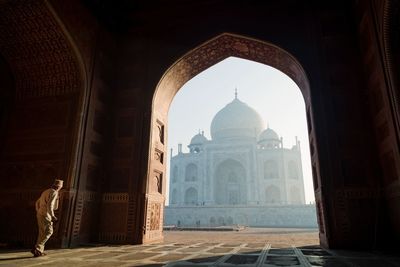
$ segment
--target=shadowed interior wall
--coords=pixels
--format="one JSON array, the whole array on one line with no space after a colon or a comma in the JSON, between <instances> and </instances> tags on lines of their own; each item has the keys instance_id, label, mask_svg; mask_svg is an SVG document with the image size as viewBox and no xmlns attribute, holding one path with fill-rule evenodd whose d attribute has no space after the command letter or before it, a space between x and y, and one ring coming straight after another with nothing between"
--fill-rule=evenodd
<instances>
[{"instance_id":1,"label":"shadowed interior wall","mask_svg":"<svg viewBox=\"0 0 400 267\"><path fill-rule=\"evenodd\" d=\"M377 154L380 164L379 181L380 187L379 194L381 203L380 208L376 210L379 219L376 233L379 245L391 246L398 242L400 235L400 182L399 178L400 168L399 142L400 104L399 71L400 23L400 1L360 1L357 6L357 20L359 35L359 40L364 68L366 87L370 107L371 119L374 126L375 140L377 147Z\"/></svg>"},{"instance_id":2,"label":"shadowed interior wall","mask_svg":"<svg viewBox=\"0 0 400 267\"><path fill-rule=\"evenodd\" d=\"M166 84L162 93L168 101L153 102L157 86L173 64L206 42L224 33L231 33L272 43L293 55L305 70L310 87L307 114L313 175L321 242L325 247L370 248L383 247L383 240L377 238L382 233L398 241L400 237L399 219L399 115L396 109L398 86L398 55L396 51L398 13L394 12L397 1L309 1L293 0L271 1L188 1L148 2L76 0L26 1L2 1L0 10L0 34L0 53L5 63L0 62L2 81L16 89L10 98L2 86L0 105L7 107L2 120L0 158L0 218L0 242L32 244L36 238L35 219L33 205L40 192L50 184L55 176L63 178L66 184L61 200L60 221L56 226L53 245L70 246L93 241L120 243L141 243L162 239L162 209L165 175L156 171L166 160L167 121L157 119L166 117L170 100L179 88L174 88L174 83ZM207 50L184 67L195 72L194 67L216 64L212 49L223 49L218 41L214 48ZM226 56L237 52L245 58L253 59L258 50L243 50L244 46L231 44ZM158 144L151 144L153 135L157 137Z\"/></svg>"},{"instance_id":3,"label":"shadowed interior wall","mask_svg":"<svg viewBox=\"0 0 400 267\"><path fill-rule=\"evenodd\" d=\"M37 233L34 203L41 191L49 187L56 177L64 179L64 188L61 193L60 208L57 215L60 220L56 225L53 236L49 242L50 246L67 246L98 239L97 221L101 198L100 190L103 186L101 176L104 172L98 170L98 166L104 166L105 141L103 139L107 117L97 115L106 112L103 103L110 101L107 81L112 72L103 61L110 62L108 51L113 51L111 42L107 42L108 35L103 31L101 35L102 41L101 45L94 45L98 29L92 18L79 1L69 1L67 9L60 0L50 3L43 1L10 1L1 3L1 24L7 26L1 28L0 51L10 66L10 77L15 77L16 97L6 102L13 105L8 114L6 131L2 131L2 148L0 162L1 199L0 212L2 217L0 235L3 243L31 246L35 241ZM96 49L98 54L96 63L94 59ZM94 68L95 63L102 67Z\"/></svg>"},{"instance_id":4,"label":"shadowed interior wall","mask_svg":"<svg viewBox=\"0 0 400 267\"><path fill-rule=\"evenodd\" d=\"M315 135L317 145L311 148L311 153L318 151L319 164L313 166L315 186L322 245L333 247L372 247L375 241L376 211L379 204L377 197L377 187L379 183L379 170L371 122L369 118L367 99L360 58L353 4L346 2L301 4L297 1L292 1L286 5L265 4L242 6L232 3L225 6L226 12L220 13L217 8L211 10L204 6L182 5L175 11L173 4L162 7L169 18L152 16L155 9L141 10L144 18L153 18L152 23L141 22L140 26L132 25L121 43L121 52L120 71L118 79L120 94L132 97L130 102L123 98L123 107L143 116L133 125L142 129L141 146L147 142L150 131L150 111L152 95L160 79L168 68L178 59L200 44L223 32L231 32L271 42L290 52L299 60L308 75L310 83L312 109L308 110L309 131ZM146 172L147 158L153 162L155 156L147 150L134 147L132 158L144 156L138 165L140 172L134 179L142 179ZM147 182L139 180L141 191L139 201L145 199ZM198 21L189 10L197 9L196 14L207 13L207 20ZM141 212L141 225L148 225L143 211ZM160 121L160 127L166 127L166 121ZM165 96L175 93L166 89ZM205 62L208 60L206 56L198 59ZM130 165L131 172L135 172L136 167ZM178 14L179 20L170 19ZM173 27L174 35L170 34ZM284 16L289 13L290 17Z\"/></svg>"},{"instance_id":5,"label":"shadowed interior wall","mask_svg":"<svg viewBox=\"0 0 400 267\"><path fill-rule=\"evenodd\" d=\"M40 1L31 1L27 2L16 1L1 3L1 24L8 27L1 27L0 42L0 49L4 58L8 63L15 79L16 93L13 108L8 115L8 126L3 141L3 145L0 161L1 199L0 210L2 219L1 236L4 241L32 245L36 237L36 221L34 207L34 201L38 198L40 191L51 185L54 177L62 177L65 181L67 191L70 183L72 156L74 152L75 134L77 127L77 113L81 96L82 76L75 55L70 48L66 37L61 30L59 25L45 3ZM66 222L64 214L59 214L61 221L55 228L55 233L54 243L60 243L63 228ZM60 202L61 210L68 210L68 194L63 194Z\"/></svg>"},{"instance_id":6,"label":"shadowed interior wall","mask_svg":"<svg viewBox=\"0 0 400 267\"><path fill-rule=\"evenodd\" d=\"M3 144L4 136L6 133L8 126L8 114L12 111L15 95L15 87L14 78L11 70L6 61L0 56L0 84L2 85L2 89L0 91L0 148L4 148Z\"/></svg>"}]
</instances>

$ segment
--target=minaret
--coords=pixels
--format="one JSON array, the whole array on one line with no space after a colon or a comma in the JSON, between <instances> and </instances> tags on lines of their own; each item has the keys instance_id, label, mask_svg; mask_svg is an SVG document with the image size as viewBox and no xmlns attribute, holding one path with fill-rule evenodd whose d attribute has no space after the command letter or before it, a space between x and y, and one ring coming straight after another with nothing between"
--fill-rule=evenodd
<instances>
[{"instance_id":1,"label":"minaret","mask_svg":"<svg viewBox=\"0 0 400 267\"><path fill-rule=\"evenodd\" d=\"M237 95L238 95L237 91L237 87L235 87L235 99L237 99Z\"/></svg>"},{"instance_id":2,"label":"minaret","mask_svg":"<svg viewBox=\"0 0 400 267\"><path fill-rule=\"evenodd\" d=\"M181 154L182 152L182 144L178 144L178 154Z\"/></svg>"}]
</instances>

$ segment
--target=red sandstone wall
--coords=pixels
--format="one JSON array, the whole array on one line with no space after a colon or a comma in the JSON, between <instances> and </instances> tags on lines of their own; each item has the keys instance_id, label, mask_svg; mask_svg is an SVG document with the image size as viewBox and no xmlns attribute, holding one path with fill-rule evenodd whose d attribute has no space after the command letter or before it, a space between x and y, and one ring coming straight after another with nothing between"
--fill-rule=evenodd
<instances>
[{"instance_id":1,"label":"red sandstone wall","mask_svg":"<svg viewBox=\"0 0 400 267\"><path fill-rule=\"evenodd\" d=\"M78 169L75 179L75 189L77 193L71 204L73 208L70 214L69 222L69 244L73 246L84 243L95 242L102 238L101 227L101 222L102 215L100 211L104 209L104 202L107 198L103 193L109 172L107 166L110 151L109 146L113 130L111 126L112 111L111 107L114 101L113 82L116 69L114 63L114 55L116 51L114 37L103 27L99 26L97 20L84 4L80 1L65 1L53 0L52 4L70 33L82 56L88 77L86 94L87 100L83 107L83 116L86 116L84 126L81 133L83 138L80 153L77 159Z\"/></svg>"},{"instance_id":2,"label":"red sandstone wall","mask_svg":"<svg viewBox=\"0 0 400 267\"><path fill-rule=\"evenodd\" d=\"M132 97L132 102L117 98L117 107L121 102L122 110L134 112L132 118L145 124L135 123L138 132L131 131L130 137L133 154L126 156L125 172L131 184L149 187L143 175L148 166L147 159L154 156L147 151L150 122L148 115L150 102L157 84L164 73L177 59L198 45L223 32L231 32L269 41L289 51L300 61L309 76L311 87L311 96L312 108L308 112L308 120L313 122L309 130L316 140L316 147L312 147L316 196L321 233L321 242L327 247L371 247L374 243L374 232L377 215L375 211L379 204L377 197L378 171L378 163L375 152L370 115L367 109L367 94L363 80L362 66L358 49L357 28L351 3L347 2L327 3L329 4L290 6L269 5L257 7L262 12L257 13L248 6L240 7L234 4L225 6L223 15L216 11L218 4L214 5L212 10L206 6L180 6L179 11L170 5L141 11L142 20L138 27L134 25L122 40L123 45L120 51L120 75L118 79L118 94ZM200 23L185 10L198 9L196 14L207 13L207 20ZM146 225L142 211L139 224ZM118 127L130 127L123 120ZM183 24L170 18L179 16ZM140 191L143 199L147 190ZM149 18L148 25L144 18ZM290 17L282 16L291 13ZM140 141L134 141L137 136ZM138 164L134 157L140 160Z\"/></svg>"},{"instance_id":3,"label":"red sandstone wall","mask_svg":"<svg viewBox=\"0 0 400 267\"><path fill-rule=\"evenodd\" d=\"M0 213L1 220L0 242L23 244L30 247L36 238L36 225L34 211L34 203L41 191L51 185L53 178L59 177L65 180L58 216L61 220L56 225L54 234L48 245L66 246L98 239L98 210L100 206L104 159L107 122L107 106L110 102L108 84L112 67L104 62L110 60L109 51L113 51L109 36L104 33L100 35L94 19L79 1L53 1L49 4L43 1L15 1L1 4L1 22L8 26L2 28L0 43L0 52L10 64L12 73L16 80L16 100L9 102L14 104L8 117L9 124L3 139L0 163L1 198ZM102 44L95 44L100 39Z\"/></svg>"},{"instance_id":4,"label":"red sandstone wall","mask_svg":"<svg viewBox=\"0 0 400 267\"><path fill-rule=\"evenodd\" d=\"M396 238L393 238L393 233L397 233L397 241L400 237L400 180L399 176L400 172L399 133L398 121L399 113L398 100L400 89L396 80L398 73L396 74L399 62L395 60L396 56L391 52L397 49L395 48L388 50L389 35L395 26L391 24L390 17L397 2L397 8L400 2L396 1L359 1L357 6L358 14L358 24L360 48L363 56L364 70L366 77L367 90L372 118L372 122L375 128L374 130L380 164L379 179L380 177L380 196L382 204L376 212L380 218L377 231L377 235L380 239L381 245L390 246L392 241L395 242ZM393 67L391 63L395 64Z\"/></svg>"},{"instance_id":5,"label":"red sandstone wall","mask_svg":"<svg viewBox=\"0 0 400 267\"><path fill-rule=\"evenodd\" d=\"M0 191L0 218L10 218L0 222L0 242L21 242L31 246L36 236L36 229L25 225L35 225L33 203L42 189L57 175L66 180L66 187L62 196L61 221L56 227L53 245L74 245L95 240L120 243L143 242L146 228L151 223L145 215L146 196L152 189L152 181L147 181L149 160L159 160L156 155L150 154L151 105L155 89L165 71L180 57L198 45L224 32L230 32L269 41L292 53L304 67L311 85L311 108L307 110L310 135L316 145L311 148L313 162L314 182L322 245L332 247L373 248L376 244L376 228L383 229L388 224L385 219L378 226L377 221L385 208L394 228L398 230L398 177L399 169L395 121L391 112L391 100L385 89L386 82L380 52L379 32L374 38L374 30L380 27L369 12L371 5L359 0L356 6L359 16L355 17L352 4L347 1L318 4L290 1L285 5L259 2L244 6L234 2L197 5L170 2L166 5L158 7L142 5L132 10L122 9L120 14L105 13L118 18L123 25L111 27L114 35L107 34L108 26L96 23L84 5L78 0L70 1L52 0L50 8L41 1L25 1L17 0L0 4L0 21L9 25L0 32L0 52L9 64L16 81L16 101L8 116L9 125L4 133L3 144L0 157ZM380 14L382 7L379 1L372 1L374 14ZM163 120L163 138L166 138L167 122ZM388 202L380 202L379 193L387 197ZM361 73L363 62L367 73ZM80 52L81 60L77 58L76 49ZM378 190L381 183L385 190Z\"/></svg>"},{"instance_id":6,"label":"red sandstone wall","mask_svg":"<svg viewBox=\"0 0 400 267\"><path fill-rule=\"evenodd\" d=\"M9 101L12 106L8 115L8 123L6 132L2 141L3 145L0 157L0 179L2 186L0 190L1 199L0 208L1 225L0 230L1 242L32 245L36 237L36 223L34 207L34 202L42 190L49 186L55 177L60 177L65 180L66 190L70 190L72 157L75 146L74 134L77 128L79 107L82 85L82 77L79 71L79 65L65 35L44 2L38 1L15 1L1 4L0 12L1 23L8 26L2 28L0 35L0 52L8 63L15 81L15 98ZM59 244L65 228L65 213L59 215L62 221L55 227L54 244ZM61 200L61 211L68 209L68 194L63 194Z\"/></svg>"}]
</instances>

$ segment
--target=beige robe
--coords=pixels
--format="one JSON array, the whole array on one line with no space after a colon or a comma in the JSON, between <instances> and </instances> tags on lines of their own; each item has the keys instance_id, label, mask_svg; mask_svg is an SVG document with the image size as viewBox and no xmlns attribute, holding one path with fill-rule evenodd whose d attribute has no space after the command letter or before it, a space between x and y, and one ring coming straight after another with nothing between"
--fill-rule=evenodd
<instances>
[{"instance_id":1,"label":"beige robe","mask_svg":"<svg viewBox=\"0 0 400 267\"><path fill-rule=\"evenodd\" d=\"M42 191L41 197L35 203L37 219L39 232L37 241L35 247L38 250L43 253L45 244L50 237L53 233L53 225L52 218L55 217L54 210L58 210L58 191L52 188Z\"/></svg>"}]
</instances>

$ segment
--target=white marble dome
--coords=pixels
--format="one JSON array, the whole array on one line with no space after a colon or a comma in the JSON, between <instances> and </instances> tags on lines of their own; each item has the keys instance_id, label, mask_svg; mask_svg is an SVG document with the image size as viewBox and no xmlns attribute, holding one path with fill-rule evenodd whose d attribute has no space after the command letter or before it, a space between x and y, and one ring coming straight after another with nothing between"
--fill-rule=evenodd
<instances>
[{"instance_id":1,"label":"white marble dome","mask_svg":"<svg viewBox=\"0 0 400 267\"><path fill-rule=\"evenodd\" d=\"M279 137L277 133L273 130L270 128L268 128L262 132L259 137L259 141L262 142L260 141L274 140L278 140L279 142Z\"/></svg>"},{"instance_id":2,"label":"white marble dome","mask_svg":"<svg viewBox=\"0 0 400 267\"><path fill-rule=\"evenodd\" d=\"M212 121L211 126L211 136L213 140L219 139L244 138L257 138L262 130L265 128L263 120L256 110L252 108L245 103L236 98L232 102L228 104L215 115Z\"/></svg>"},{"instance_id":3,"label":"white marble dome","mask_svg":"<svg viewBox=\"0 0 400 267\"><path fill-rule=\"evenodd\" d=\"M204 143L208 141L206 137L203 134L199 133L200 134L196 134L191 140L190 145L199 145Z\"/></svg>"}]
</instances>

